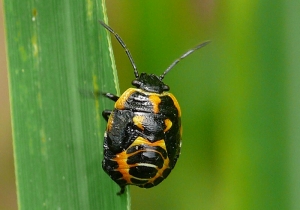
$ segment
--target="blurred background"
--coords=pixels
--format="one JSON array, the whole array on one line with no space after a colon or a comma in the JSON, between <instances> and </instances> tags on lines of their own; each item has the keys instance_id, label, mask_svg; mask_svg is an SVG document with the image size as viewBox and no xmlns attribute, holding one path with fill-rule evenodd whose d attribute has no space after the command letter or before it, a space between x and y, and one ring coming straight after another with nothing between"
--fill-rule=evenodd
<instances>
[{"instance_id":1,"label":"blurred background","mask_svg":"<svg viewBox=\"0 0 300 210\"><path fill-rule=\"evenodd\" d=\"M168 178L158 186L147 190L131 186L132 209L263 209L300 209L300 111L300 46L300 4L299 0L283 1L223 1L201 0L177 1L143 1L133 0L129 2L113 0L106 1L109 24L123 39L130 50L140 72L160 74L177 58L189 49L206 40L213 40L210 44L183 60L167 74L164 80L171 88L171 92L177 97L182 109L183 137L182 153L175 168ZM17 209L16 202L13 163L11 131L9 111L7 73L4 41L3 12L1 3L0 8L0 134L0 209ZM113 38L113 45L119 77L121 93L129 87L134 77L133 71L126 55L117 42Z\"/></svg>"}]
</instances>

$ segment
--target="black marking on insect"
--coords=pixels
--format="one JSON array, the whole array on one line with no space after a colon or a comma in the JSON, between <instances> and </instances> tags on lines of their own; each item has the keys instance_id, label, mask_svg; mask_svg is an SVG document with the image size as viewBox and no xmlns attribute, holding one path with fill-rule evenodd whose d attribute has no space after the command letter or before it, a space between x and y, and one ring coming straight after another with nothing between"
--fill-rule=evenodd
<instances>
[{"instance_id":1,"label":"black marking on insect","mask_svg":"<svg viewBox=\"0 0 300 210\"><path fill-rule=\"evenodd\" d=\"M135 79L131 83L136 88L129 88L119 97L110 93L103 93L104 96L116 102L113 110L104 110L102 114L107 123L107 127L104 136L104 158L102 165L104 170L121 188L119 195L124 193L126 185L135 185L144 188L150 188L157 185L167 177L175 165L180 153L182 132L181 121L181 110L179 104L174 96L168 92L170 87L162 82L166 74L180 61L195 51L207 45L210 41L203 42L185 53L177 59L159 76L153 74L139 73L130 52L121 38L115 31L100 20L100 24L113 34L125 51L134 70Z\"/></svg>"}]
</instances>

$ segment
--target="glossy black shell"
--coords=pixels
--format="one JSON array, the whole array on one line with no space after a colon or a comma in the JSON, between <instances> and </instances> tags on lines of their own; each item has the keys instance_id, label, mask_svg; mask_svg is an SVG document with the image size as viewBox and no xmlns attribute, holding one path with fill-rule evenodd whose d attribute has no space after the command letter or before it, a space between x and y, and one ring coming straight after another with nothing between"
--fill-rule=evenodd
<instances>
[{"instance_id":1,"label":"glossy black shell","mask_svg":"<svg viewBox=\"0 0 300 210\"><path fill-rule=\"evenodd\" d=\"M167 177L175 165L180 153L181 139L181 113L179 105L175 97L170 93L166 91L155 91L150 92L145 90L149 90L154 87L150 87L150 89L130 88L123 93L120 98L116 101L114 110L110 112L104 139L104 158L102 165L104 170L121 188L121 193L124 192L125 185L135 185L145 188L149 188L158 184ZM169 87L163 84L161 90Z\"/></svg>"}]
</instances>

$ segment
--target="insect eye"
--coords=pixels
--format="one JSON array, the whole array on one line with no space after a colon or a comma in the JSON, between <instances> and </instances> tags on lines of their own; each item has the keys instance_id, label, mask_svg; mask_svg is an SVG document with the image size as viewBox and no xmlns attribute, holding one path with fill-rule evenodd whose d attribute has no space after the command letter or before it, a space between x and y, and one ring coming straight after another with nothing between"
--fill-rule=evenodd
<instances>
[{"instance_id":1,"label":"insect eye","mask_svg":"<svg viewBox=\"0 0 300 210\"><path fill-rule=\"evenodd\" d=\"M140 87L141 83L141 82L137 80L133 80L132 83L132 85L136 87Z\"/></svg>"}]
</instances>

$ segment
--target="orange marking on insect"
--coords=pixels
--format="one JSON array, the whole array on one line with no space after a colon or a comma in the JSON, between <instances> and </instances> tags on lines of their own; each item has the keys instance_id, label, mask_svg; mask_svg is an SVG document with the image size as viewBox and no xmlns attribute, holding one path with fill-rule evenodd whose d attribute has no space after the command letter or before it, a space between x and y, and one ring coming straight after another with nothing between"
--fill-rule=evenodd
<instances>
[{"instance_id":1,"label":"orange marking on insect","mask_svg":"<svg viewBox=\"0 0 300 210\"><path fill-rule=\"evenodd\" d=\"M165 94L168 95L173 101L175 106L178 111L178 116L181 117L181 110L179 104L177 100L174 96L173 94L169 93Z\"/></svg>"},{"instance_id":2,"label":"orange marking on insect","mask_svg":"<svg viewBox=\"0 0 300 210\"><path fill-rule=\"evenodd\" d=\"M126 153L128 149L134 147L142 144L146 144L153 147L158 146L165 150L166 150L166 147L165 142L163 139L155 142L149 142L148 140L141 137L139 137L128 147L129 148L116 155L116 157L112 160L117 162L119 167L115 170L118 171L122 174L122 179L126 180L127 183L132 184L131 178L137 178L129 174L130 167L134 167L139 165L137 164L128 164L127 161L130 156L135 155L135 154L146 150L139 150L135 152L128 154ZM167 158L164 158L164 163L162 168L158 169L158 166L157 168L157 172L155 176L150 179L143 179L149 183L154 183L155 180L162 175L165 169L169 168L169 159L167 155ZM155 150L152 151L159 153L163 158L163 155L159 152Z\"/></svg>"},{"instance_id":3,"label":"orange marking on insect","mask_svg":"<svg viewBox=\"0 0 300 210\"><path fill-rule=\"evenodd\" d=\"M142 130L144 130L143 123L145 117L140 115L135 116L133 117L133 121L136 126Z\"/></svg>"},{"instance_id":4,"label":"orange marking on insect","mask_svg":"<svg viewBox=\"0 0 300 210\"><path fill-rule=\"evenodd\" d=\"M153 95L155 94L149 96L149 100L150 100L153 106L153 109L154 113L158 113L159 111L159 107L158 107L161 102L161 100L158 95Z\"/></svg>"},{"instance_id":5,"label":"orange marking on insect","mask_svg":"<svg viewBox=\"0 0 300 210\"><path fill-rule=\"evenodd\" d=\"M113 111L109 117L107 124L107 131L110 131L112 127L113 123L113 119L114 119L113 115Z\"/></svg>"},{"instance_id":6,"label":"orange marking on insect","mask_svg":"<svg viewBox=\"0 0 300 210\"><path fill-rule=\"evenodd\" d=\"M131 95L135 92L136 92L136 89L134 88L128 88L119 98L116 102L115 104L115 108L119 110L124 110L125 108L125 104L127 100L130 96Z\"/></svg>"},{"instance_id":7,"label":"orange marking on insect","mask_svg":"<svg viewBox=\"0 0 300 210\"><path fill-rule=\"evenodd\" d=\"M172 126L172 122L168 119L165 120L166 129L165 127L164 132L167 132Z\"/></svg>"},{"instance_id":8,"label":"orange marking on insect","mask_svg":"<svg viewBox=\"0 0 300 210\"><path fill-rule=\"evenodd\" d=\"M115 170L118 171L122 174L122 179L126 180L126 182L132 184L131 180L130 180L132 176L129 173L130 166L127 163L128 154L126 154L126 151L122 151L124 152L119 153L113 160L117 162L118 166L118 169Z\"/></svg>"}]
</instances>

